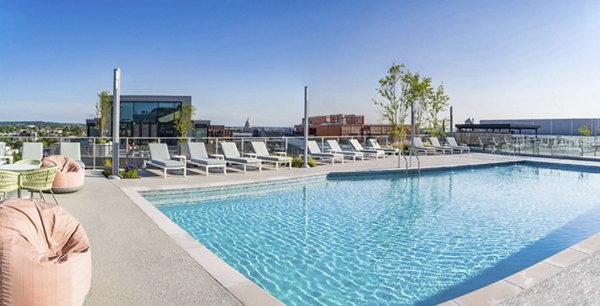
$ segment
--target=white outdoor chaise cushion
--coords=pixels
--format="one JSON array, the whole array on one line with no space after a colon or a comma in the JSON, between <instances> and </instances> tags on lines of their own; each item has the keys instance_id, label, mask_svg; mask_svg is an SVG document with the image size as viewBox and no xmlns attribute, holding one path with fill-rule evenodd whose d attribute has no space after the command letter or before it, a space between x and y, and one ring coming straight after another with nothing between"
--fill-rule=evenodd
<instances>
[{"instance_id":1,"label":"white outdoor chaise cushion","mask_svg":"<svg viewBox=\"0 0 600 306\"><path fill-rule=\"evenodd\" d=\"M39 160L41 161L43 157L43 144L38 142L27 142L23 143L22 151L22 155L21 159L23 160L27 160L31 159L35 160Z\"/></svg>"},{"instance_id":2,"label":"white outdoor chaise cushion","mask_svg":"<svg viewBox=\"0 0 600 306\"><path fill-rule=\"evenodd\" d=\"M269 153L265 143L263 142L251 142L252 146L257 158L263 161L275 164L276 171L279 169L279 164L287 164L291 170L292 164L292 158L284 156L271 156Z\"/></svg>"},{"instance_id":3,"label":"white outdoor chaise cushion","mask_svg":"<svg viewBox=\"0 0 600 306\"><path fill-rule=\"evenodd\" d=\"M308 141L307 144L309 155L315 158L326 159L330 159L332 164L334 164L335 160L340 160L343 165L344 161L344 158L342 154L334 153L323 153L320 149L315 141Z\"/></svg>"},{"instance_id":4,"label":"white outdoor chaise cushion","mask_svg":"<svg viewBox=\"0 0 600 306\"><path fill-rule=\"evenodd\" d=\"M180 161L171 160L168 150L167 144L163 143L149 143L148 146L150 153L150 161L144 161L144 168L146 164L153 165L157 167L163 168L163 177L166 178L167 174L167 170L173 170L182 169L184 177L186 176L186 164Z\"/></svg>"},{"instance_id":5,"label":"white outdoor chaise cushion","mask_svg":"<svg viewBox=\"0 0 600 306\"><path fill-rule=\"evenodd\" d=\"M80 143L76 142L61 142L59 145L60 155L64 155L67 156L78 163L81 167L85 169L85 165L81 160L81 156Z\"/></svg>"},{"instance_id":6,"label":"white outdoor chaise cushion","mask_svg":"<svg viewBox=\"0 0 600 306\"><path fill-rule=\"evenodd\" d=\"M188 142L186 143L190 159L186 162L189 164L200 167L203 167L207 176L208 176L211 168L223 168L223 174L226 174L227 170L227 162L221 159L209 158L204 142Z\"/></svg>"},{"instance_id":7,"label":"white outdoor chaise cushion","mask_svg":"<svg viewBox=\"0 0 600 306\"><path fill-rule=\"evenodd\" d=\"M356 158L361 158L359 159L364 160L364 154L363 152L353 151L346 151L342 150L337 140L333 140L329 139L331 140L327 140L327 143L333 153L339 153L347 157L348 157L352 158L355 162Z\"/></svg>"},{"instance_id":8,"label":"white outdoor chaise cushion","mask_svg":"<svg viewBox=\"0 0 600 306\"><path fill-rule=\"evenodd\" d=\"M258 159L262 159L271 161L284 162L291 161L292 159L291 157L279 156L272 156L270 155L266 146L264 142L251 142L251 144L255 153L256 154Z\"/></svg>"},{"instance_id":9,"label":"white outdoor chaise cushion","mask_svg":"<svg viewBox=\"0 0 600 306\"><path fill-rule=\"evenodd\" d=\"M350 139L349 142L353 148L353 149L364 153L368 155L374 156L377 158L381 156L381 157L385 157L385 151L380 149L381 150L377 150L373 149L372 150L366 149L362 146L358 140L354 139Z\"/></svg>"},{"instance_id":10,"label":"white outdoor chaise cushion","mask_svg":"<svg viewBox=\"0 0 600 306\"><path fill-rule=\"evenodd\" d=\"M205 165L221 165L225 166L226 162L223 160L209 158L205 145L201 142L188 142L187 144L191 162L200 164Z\"/></svg>"},{"instance_id":11,"label":"white outdoor chaise cushion","mask_svg":"<svg viewBox=\"0 0 600 306\"><path fill-rule=\"evenodd\" d=\"M235 143L231 142L221 142L220 144L226 161L235 164L242 165L245 173L246 173L246 166L252 166L258 168L259 172L262 171L262 163L259 159L255 158L251 158L241 157L239 152Z\"/></svg>"}]
</instances>

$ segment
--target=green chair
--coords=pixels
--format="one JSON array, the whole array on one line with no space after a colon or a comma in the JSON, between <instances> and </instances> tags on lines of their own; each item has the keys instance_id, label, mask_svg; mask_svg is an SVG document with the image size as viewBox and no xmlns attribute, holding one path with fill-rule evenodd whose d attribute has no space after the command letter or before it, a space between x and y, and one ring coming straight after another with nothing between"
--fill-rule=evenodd
<instances>
[{"instance_id":1,"label":"green chair","mask_svg":"<svg viewBox=\"0 0 600 306\"><path fill-rule=\"evenodd\" d=\"M20 164L34 165L38 167L40 167L42 163L40 160L30 159L23 159L25 160L21 160L14 163L15 165Z\"/></svg>"},{"instance_id":2,"label":"green chair","mask_svg":"<svg viewBox=\"0 0 600 306\"><path fill-rule=\"evenodd\" d=\"M52 187L54 179L58 170L58 166L54 166L50 167L46 167L35 170L34 171L24 172L20 174L19 188L30 191L31 198L33 198L34 192L38 192L42 200L46 201L42 192L45 191L50 191L54 200L57 205L59 205L52 190Z\"/></svg>"},{"instance_id":3,"label":"green chair","mask_svg":"<svg viewBox=\"0 0 600 306\"><path fill-rule=\"evenodd\" d=\"M1 199L6 199L8 193L19 189L19 173L14 172L10 171L4 171L0 170L0 191Z\"/></svg>"}]
</instances>

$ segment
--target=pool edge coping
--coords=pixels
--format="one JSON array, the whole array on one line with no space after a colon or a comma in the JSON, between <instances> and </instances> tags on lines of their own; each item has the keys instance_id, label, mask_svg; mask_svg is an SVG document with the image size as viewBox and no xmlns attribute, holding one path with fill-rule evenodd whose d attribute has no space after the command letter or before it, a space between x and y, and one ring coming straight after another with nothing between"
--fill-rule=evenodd
<instances>
[{"instance_id":1,"label":"pool edge coping","mask_svg":"<svg viewBox=\"0 0 600 306\"><path fill-rule=\"evenodd\" d=\"M281 181L321 176L359 174L397 173L407 171L403 169L391 168L389 169L379 169L315 173L291 177L286 176L256 180L243 179L230 182L219 182L207 183L200 186L191 184L158 186L153 187L141 186L118 187L166 234L194 260L214 279L239 301L244 305L285 305L285 304L244 276L209 250L166 216L138 192L178 189L206 188ZM493 283L437 305L469 306L474 305L496 305L523 293L555 275L566 270L572 266L600 251L600 231L583 240L535 264ZM449 165L425 167L420 169L426 172L440 170L447 170L518 163L525 164L554 164L571 166L563 161L547 161L541 162L525 158L517 160L491 160L468 165ZM415 173L418 169L410 168L408 172ZM600 168L600 166L585 165L585 167Z\"/></svg>"},{"instance_id":2,"label":"pool edge coping","mask_svg":"<svg viewBox=\"0 0 600 306\"><path fill-rule=\"evenodd\" d=\"M583 240L545 259L526 268L500 280L488 285L442 303L437 304L447 306L497 305L528 291L537 285L547 280L558 273L566 271L571 267L592 256L596 253L600 251L600 231Z\"/></svg>"},{"instance_id":3,"label":"pool edge coping","mask_svg":"<svg viewBox=\"0 0 600 306\"><path fill-rule=\"evenodd\" d=\"M467 306L490 305L497 305L528 291L537 285L549 279L558 273L566 271L583 260L591 257L600 251L600 232L598 232L545 259L500 280L478 289L438 304L442 306ZM599 165L586 165L570 164L566 163L562 160L556 161L541 161L537 160L523 159L524 164L537 165L559 165L581 167L587 167L600 169Z\"/></svg>"},{"instance_id":4,"label":"pool edge coping","mask_svg":"<svg viewBox=\"0 0 600 306\"><path fill-rule=\"evenodd\" d=\"M176 224L140 195L139 191L148 191L153 189L146 187L134 186L136 187L121 187L119 188L165 233L198 264L217 282L222 286L236 299L243 305L284 305L283 303L248 279L209 250Z\"/></svg>"}]
</instances>

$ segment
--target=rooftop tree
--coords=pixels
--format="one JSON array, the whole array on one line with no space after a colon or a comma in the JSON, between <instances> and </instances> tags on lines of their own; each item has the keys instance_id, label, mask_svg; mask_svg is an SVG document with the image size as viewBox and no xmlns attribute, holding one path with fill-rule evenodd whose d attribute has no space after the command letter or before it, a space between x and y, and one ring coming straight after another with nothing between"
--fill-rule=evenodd
<instances>
[{"instance_id":1,"label":"rooftop tree","mask_svg":"<svg viewBox=\"0 0 600 306\"><path fill-rule=\"evenodd\" d=\"M437 133L440 129L440 125L439 113L446 110L449 98L444 92L442 84L434 91L430 77L423 77L418 73L412 73L406 69L405 65L399 65L393 64L389 70L387 76L379 80L380 86L377 91L384 99L380 101L378 100L372 100L376 105L380 107L383 118L392 126L391 135L396 140L403 140L407 133L404 123L409 114L411 105L414 107L415 117L415 124L417 128L424 126L425 123L429 123L429 128L433 133Z\"/></svg>"},{"instance_id":2,"label":"rooftop tree","mask_svg":"<svg viewBox=\"0 0 600 306\"><path fill-rule=\"evenodd\" d=\"M192 120L196 110L194 106L190 104L181 107L180 115L175 120L175 127L179 133L180 141L183 143L187 142L187 136L188 132L192 129Z\"/></svg>"},{"instance_id":3,"label":"rooftop tree","mask_svg":"<svg viewBox=\"0 0 600 306\"><path fill-rule=\"evenodd\" d=\"M100 138L100 142L105 142L104 138L108 129L108 122L109 116L111 109L111 94L107 91L103 91L98 94L98 100L96 104L96 112L95 116L96 126L98 130Z\"/></svg>"},{"instance_id":4,"label":"rooftop tree","mask_svg":"<svg viewBox=\"0 0 600 306\"><path fill-rule=\"evenodd\" d=\"M443 85L441 83L435 91L431 91L428 98L429 102L428 108L427 119L429 125L428 129L432 136L437 137L441 136L445 136L444 129L440 122L439 113L446 110L447 106L448 106L449 96L445 94Z\"/></svg>"},{"instance_id":5,"label":"rooftop tree","mask_svg":"<svg viewBox=\"0 0 600 306\"><path fill-rule=\"evenodd\" d=\"M592 132L588 126L586 125L584 125L578 128L578 132L583 136L591 136Z\"/></svg>"},{"instance_id":6,"label":"rooftop tree","mask_svg":"<svg viewBox=\"0 0 600 306\"><path fill-rule=\"evenodd\" d=\"M380 87L376 90L384 100L378 100L372 99L373 103L381 108L381 114L391 127L390 135L397 141L400 141L404 139L406 132L403 124L408 114L407 109L408 109L406 83L406 71L404 71L405 67L403 64L399 65L393 64L388 70L388 75L379 80Z\"/></svg>"}]
</instances>

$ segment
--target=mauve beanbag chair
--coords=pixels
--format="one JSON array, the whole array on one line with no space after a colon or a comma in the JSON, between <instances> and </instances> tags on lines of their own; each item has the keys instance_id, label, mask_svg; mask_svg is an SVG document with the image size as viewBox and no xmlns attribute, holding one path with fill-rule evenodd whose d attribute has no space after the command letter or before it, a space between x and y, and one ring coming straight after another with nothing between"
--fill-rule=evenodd
<instances>
[{"instance_id":1,"label":"mauve beanbag chair","mask_svg":"<svg viewBox=\"0 0 600 306\"><path fill-rule=\"evenodd\" d=\"M91 258L89 242L86 233L78 221L60 206L29 199L14 199L0 203L0 305L42 305L55 306L82 305L91 285Z\"/></svg>"},{"instance_id":2,"label":"mauve beanbag chair","mask_svg":"<svg viewBox=\"0 0 600 306\"><path fill-rule=\"evenodd\" d=\"M52 189L54 193L65 193L74 192L82 188L84 184L84 179L85 175L84 170L79 164L78 162L66 156L60 155L54 155L44 158L42 165L44 167L58 165L58 170L54 180Z\"/></svg>"}]
</instances>

